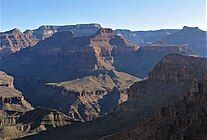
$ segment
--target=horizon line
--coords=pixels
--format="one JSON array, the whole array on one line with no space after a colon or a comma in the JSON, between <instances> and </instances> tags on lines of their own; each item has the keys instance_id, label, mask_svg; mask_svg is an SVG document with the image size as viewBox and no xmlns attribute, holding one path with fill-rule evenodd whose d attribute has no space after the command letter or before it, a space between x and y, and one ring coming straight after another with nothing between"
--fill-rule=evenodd
<instances>
[{"instance_id":1,"label":"horizon line","mask_svg":"<svg viewBox=\"0 0 207 140\"><path fill-rule=\"evenodd\" d=\"M194 28L198 28L203 31L207 31L207 30L204 26L204 28L202 28L198 26L191 26L185 25L181 26L181 28L174 28L170 27L168 28L164 27L166 28L162 28L146 29L147 28L143 29L138 29L122 28L118 28L114 27L106 26L97 22L89 22L87 23L81 22L79 23L63 24L43 24L36 27L29 28L25 29L21 29L21 27L14 27L10 29L2 30L0 28L0 31L1 33L9 31L15 29L15 28L20 30L22 33L26 31L27 30L34 30L40 28L38 27L47 26L63 26L78 25L89 24L87 25L92 24L97 24L101 26L103 28L110 28L114 30L119 30L117 29L125 30L129 30L133 32L140 31L151 31L166 30L179 30L183 29L183 27L187 26L186 27Z\"/></svg>"}]
</instances>

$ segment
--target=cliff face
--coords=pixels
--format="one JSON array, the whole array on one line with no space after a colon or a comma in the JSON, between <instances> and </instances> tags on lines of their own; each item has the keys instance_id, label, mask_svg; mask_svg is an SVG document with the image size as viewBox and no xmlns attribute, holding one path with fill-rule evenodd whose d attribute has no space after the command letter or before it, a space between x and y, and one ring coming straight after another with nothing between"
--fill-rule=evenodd
<instances>
[{"instance_id":1,"label":"cliff face","mask_svg":"<svg viewBox=\"0 0 207 140\"><path fill-rule=\"evenodd\" d=\"M165 57L159 62L149 74L148 77L150 80L167 81L176 81L176 82L184 80L193 79L193 78L198 79L198 80L203 78L203 74L204 76L207 72L207 62L205 58L187 57L175 54L173 54Z\"/></svg>"},{"instance_id":2,"label":"cliff face","mask_svg":"<svg viewBox=\"0 0 207 140\"><path fill-rule=\"evenodd\" d=\"M1 39L0 46L0 57L5 57L11 54L21 50L22 48L26 48L27 47L36 45L38 41L33 35L29 34L25 34L20 31L21 30L14 28L16 29L10 30L12 31L2 32L0 35L0 41Z\"/></svg>"},{"instance_id":3,"label":"cliff face","mask_svg":"<svg viewBox=\"0 0 207 140\"><path fill-rule=\"evenodd\" d=\"M13 87L15 86L13 86L14 78L8 75L4 72L0 71L0 86Z\"/></svg>"},{"instance_id":4,"label":"cliff face","mask_svg":"<svg viewBox=\"0 0 207 140\"><path fill-rule=\"evenodd\" d=\"M14 88L13 83L13 77L6 75L7 74L1 71L0 72L0 109L3 114L6 115L12 113L10 114L17 113L22 113L29 110L33 109L30 104L26 101L25 101L23 96L22 96L21 92L20 92Z\"/></svg>"},{"instance_id":5,"label":"cliff face","mask_svg":"<svg viewBox=\"0 0 207 140\"><path fill-rule=\"evenodd\" d=\"M0 124L1 130L7 126L11 126L16 124L16 120L18 117L20 115L26 112L27 111L32 110L33 108L24 98L22 95L22 93L14 88L13 83L14 78L1 71L0 72ZM4 138L4 132L2 133L0 132L0 138Z\"/></svg>"}]
</instances>

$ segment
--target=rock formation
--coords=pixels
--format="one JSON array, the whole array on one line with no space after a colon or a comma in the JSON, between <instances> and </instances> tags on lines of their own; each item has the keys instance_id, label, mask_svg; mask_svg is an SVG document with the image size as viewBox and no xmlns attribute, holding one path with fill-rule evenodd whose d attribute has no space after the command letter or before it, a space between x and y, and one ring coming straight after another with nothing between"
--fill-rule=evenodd
<instances>
[{"instance_id":1,"label":"rock formation","mask_svg":"<svg viewBox=\"0 0 207 140\"><path fill-rule=\"evenodd\" d=\"M149 44L150 43L156 42L161 40L162 39L167 36L175 33L179 31L180 30L174 29L166 29L150 31L133 31L120 29L116 29L118 30L115 30L115 33L124 37L134 43L141 46L145 46Z\"/></svg>"},{"instance_id":2,"label":"rock formation","mask_svg":"<svg viewBox=\"0 0 207 140\"><path fill-rule=\"evenodd\" d=\"M73 118L77 119L81 121L88 121L110 112L119 104L126 101L128 96L126 90L135 82L139 81L139 79L135 77L129 75L125 73L113 71L109 71L109 72L105 74L101 74L101 73L97 76L89 76L77 79L71 81L67 81L59 83L48 83L39 91L30 96L31 100L30 100L35 106L39 106L43 107L52 108L59 110L67 114Z\"/></svg>"},{"instance_id":3,"label":"rock formation","mask_svg":"<svg viewBox=\"0 0 207 140\"><path fill-rule=\"evenodd\" d=\"M14 78L1 71L0 72L0 128L0 138L5 139L12 139L33 134L49 129L53 127L59 127L70 124L77 121L77 120L66 115L58 111L53 109L39 108L34 109L27 101L25 101L20 91L16 90L13 85L13 82Z\"/></svg>"},{"instance_id":4,"label":"rock formation","mask_svg":"<svg viewBox=\"0 0 207 140\"><path fill-rule=\"evenodd\" d=\"M172 61L179 58L185 67L187 71L192 69L191 65L186 65L192 62L195 66L192 68L197 70L188 78L176 80L166 79L153 79L153 77L147 80L138 82L131 86L128 92L129 96L128 101L120 105L110 113L99 119L79 125L68 126L58 129L52 129L43 133L26 138L31 139L36 139L40 138L49 139L56 139L60 138L65 139L75 138L77 140L92 139L111 139L115 140L133 139L194 139L206 139L206 114L207 110L206 97L207 86L206 75L207 72L205 68L207 63L206 59L204 60L197 58L178 55L170 55L163 59L172 60L167 63L174 65L178 61ZM181 69L183 65L179 65L174 70L166 68L160 76L171 71L175 73ZM201 73L203 78L197 77L196 72ZM195 67L199 64L205 64L200 67ZM162 59L157 65L162 64ZM154 72L160 67L155 67Z\"/></svg>"},{"instance_id":5,"label":"rock formation","mask_svg":"<svg viewBox=\"0 0 207 140\"><path fill-rule=\"evenodd\" d=\"M123 38L119 36L115 35L111 29L106 29L102 28L95 34L91 36L81 37L76 37L70 32L58 32L51 37L40 42L34 47L27 48L20 52L12 56L6 61L2 60L0 65L6 70L17 75L23 75L25 76L30 75L34 75L43 79L58 81L68 80L72 79L93 73L96 71L105 70L109 70L114 69L114 65L118 64L123 63L122 65L128 65L128 60L130 60L133 56L132 52L139 47L129 42ZM13 69L11 63L15 63L17 69ZM124 60L120 57L122 56L126 59ZM25 68L30 66L30 69ZM68 76L66 78L66 72Z\"/></svg>"},{"instance_id":6,"label":"rock formation","mask_svg":"<svg viewBox=\"0 0 207 140\"><path fill-rule=\"evenodd\" d=\"M75 36L79 37L84 36L90 36L96 33L101 27L101 25L99 24L95 24L95 23L93 24L85 24L69 25L59 26L49 25L45 25L41 26L37 29L31 30L27 30L23 33L29 34L33 34L32 35L39 40L43 40L47 38L52 36L53 34L57 32L68 31L72 32Z\"/></svg>"},{"instance_id":7,"label":"rock formation","mask_svg":"<svg viewBox=\"0 0 207 140\"><path fill-rule=\"evenodd\" d=\"M6 75L7 74L1 71L0 72L0 105L1 103L0 107L1 113L5 114L3 115L8 115L18 113L22 113L30 110L33 109L30 104L26 101L25 101L23 96L22 96L21 92L15 89L13 85L13 77Z\"/></svg>"},{"instance_id":8,"label":"rock formation","mask_svg":"<svg viewBox=\"0 0 207 140\"><path fill-rule=\"evenodd\" d=\"M203 56L207 57L207 32L205 31L200 30L198 27L190 27L184 26L182 30L179 31L174 34L169 35L162 39L164 41L170 44L180 45L181 44L186 44L190 47L198 54L201 56Z\"/></svg>"},{"instance_id":9,"label":"rock formation","mask_svg":"<svg viewBox=\"0 0 207 140\"><path fill-rule=\"evenodd\" d=\"M194 78L199 80L203 78L203 75L205 75L207 70L207 62L205 58L187 57L176 54L172 54L163 58L154 68L149 74L148 78L151 80L168 81L177 81L175 82L192 79Z\"/></svg>"},{"instance_id":10,"label":"rock formation","mask_svg":"<svg viewBox=\"0 0 207 140\"><path fill-rule=\"evenodd\" d=\"M62 126L77 122L78 121L56 110L52 109L40 108L36 108L36 109L26 112L23 114L15 118L14 117L10 117L8 118L10 122L10 123L3 126L0 130L0 138L5 139L14 139L36 134L42 131L48 130L52 128L62 127Z\"/></svg>"},{"instance_id":11,"label":"rock formation","mask_svg":"<svg viewBox=\"0 0 207 140\"><path fill-rule=\"evenodd\" d=\"M38 41L33 35L29 34L22 33L19 29L15 28L15 29L5 32L1 32L0 35L0 41L1 39L0 46L0 58L3 57L5 57L9 55L22 49L27 47L36 45Z\"/></svg>"},{"instance_id":12,"label":"rock formation","mask_svg":"<svg viewBox=\"0 0 207 140\"><path fill-rule=\"evenodd\" d=\"M160 41L150 44L146 45L148 46L143 47L136 52L136 65L137 69L134 69L133 73L134 73L140 77L146 77L147 75L153 68L158 62L160 60L165 56L172 53L180 54L188 56L191 55L196 55L196 54L191 48L186 45L171 45L165 42Z\"/></svg>"},{"instance_id":13,"label":"rock formation","mask_svg":"<svg viewBox=\"0 0 207 140\"><path fill-rule=\"evenodd\" d=\"M19 29L16 28L9 31L3 32L1 32L0 37L1 42L0 45L0 58L3 57L5 57L22 49L28 47L36 45L38 42L52 36L53 34L57 32L68 31L72 32L74 35L75 36L79 37L84 36L90 36L96 33L101 27L101 25L97 24L78 24L76 25L55 26L51 26L49 25L42 26L37 29L31 30L26 30L26 31L22 33Z\"/></svg>"}]
</instances>

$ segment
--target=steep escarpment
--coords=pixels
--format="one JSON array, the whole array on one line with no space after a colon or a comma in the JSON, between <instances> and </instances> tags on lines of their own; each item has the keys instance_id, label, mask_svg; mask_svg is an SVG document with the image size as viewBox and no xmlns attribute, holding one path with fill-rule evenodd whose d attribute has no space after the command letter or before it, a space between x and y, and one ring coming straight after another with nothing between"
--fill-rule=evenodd
<instances>
[{"instance_id":1,"label":"steep escarpment","mask_svg":"<svg viewBox=\"0 0 207 140\"><path fill-rule=\"evenodd\" d=\"M81 121L86 121L91 120L111 111L119 104L127 100L128 96L126 92L127 88L135 82L139 81L139 79L135 77L129 75L125 73L113 71L109 71L108 73L102 74L101 73L97 76L89 76L74 80L70 81L66 81L59 83L48 83L40 90L36 93L34 93L30 96L30 100L35 106L39 106L51 108L54 108L68 114L72 117Z\"/></svg>"},{"instance_id":2,"label":"steep escarpment","mask_svg":"<svg viewBox=\"0 0 207 140\"><path fill-rule=\"evenodd\" d=\"M0 46L0 58L3 57L5 57L11 54L21 50L21 49L32 46L36 45L38 42L38 41L33 35L29 34L22 33L19 29L15 28L15 29L5 32L1 32L0 35L0 41L1 39Z\"/></svg>"},{"instance_id":3,"label":"steep escarpment","mask_svg":"<svg viewBox=\"0 0 207 140\"><path fill-rule=\"evenodd\" d=\"M141 81L136 83L131 86L128 92L129 94L128 101L120 105L112 112L99 119L80 125L68 126L58 129L53 129L32 137L28 137L28 139L35 139L39 138L52 139L56 139L60 137L66 139L75 138L78 140L89 139L175 139L206 139L206 126L205 128L206 121L206 93L207 89L206 82L206 69L197 68L199 72L204 74L202 79L193 80L198 77L190 77L187 79L181 79L177 81L157 79ZM191 62L192 59L196 59L201 64L203 60L199 58L190 57L178 55L170 55L172 60L177 57L184 60L189 59L189 61L181 61L183 64ZM164 73L170 71L175 72L180 70L180 67L176 67L177 70L165 69ZM192 61L196 68L196 61ZM174 61L168 62L174 65ZM162 61L158 62L162 64Z\"/></svg>"},{"instance_id":4,"label":"steep escarpment","mask_svg":"<svg viewBox=\"0 0 207 140\"><path fill-rule=\"evenodd\" d=\"M29 110L33 109L30 104L26 101L24 99L21 92L15 89L13 85L13 77L6 75L7 74L1 71L0 72L0 107L1 113L5 115L9 114L22 113Z\"/></svg>"},{"instance_id":5,"label":"steep escarpment","mask_svg":"<svg viewBox=\"0 0 207 140\"><path fill-rule=\"evenodd\" d=\"M154 68L149 74L148 78L151 80L168 81L180 81L184 80L193 79L194 78L199 80L203 78L203 75L205 75L207 71L207 62L205 58L187 57L176 54L172 54L163 58Z\"/></svg>"}]
</instances>

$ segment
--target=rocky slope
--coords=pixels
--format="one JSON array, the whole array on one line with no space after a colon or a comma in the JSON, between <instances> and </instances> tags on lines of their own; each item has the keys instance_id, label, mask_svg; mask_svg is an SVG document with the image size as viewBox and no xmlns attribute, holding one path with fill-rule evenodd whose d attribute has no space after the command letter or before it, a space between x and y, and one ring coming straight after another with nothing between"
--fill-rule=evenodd
<instances>
[{"instance_id":1,"label":"rocky slope","mask_svg":"<svg viewBox=\"0 0 207 140\"><path fill-rule=\"evenodd\" d=\"M170 55L160 61L158 65L172 64L172 66L177 65L173 70L168 67L164 67L166 71L161 72L159 78L166 74L168 77L172 77L172 75L176 75L177 71L183 70L183 65L186 67L184 72L192 69L196 69L196 70L191 77L182 77L178 80L172 80L168 78L164 79L158 79L152 75L150 79L144 81L138 82L131 86L128 92L129 93L129 97L128 101L120 105L111 113L99 119L86 123L67 126L57 129L52 129L50 130L31 137L27 137L27 139L36 139L40 138L49 139L67 139L74 138L77 140L92 139L90 140L101 139L205 139L206 137L206 99L207 84L206 77L207 73L206 68L207 60L198 58L178 55ZM197 76L196 72L203 74L201 79ZM157 66L151 73L154 71L159 71ZM164 61L167 57L169 61ZM193 80L197 78L200 80ZM206 65L199 65L204 64Z\"/></svg>"},{"instance_id":2,"label":"rocky slope","mask_svg":"<svg viewBox=\"0 0 207 140\"><path fill-rule=\"evenodd\" d=\"M198 27L190 27L184 26L182 30L179 31L174 34L169 35L162 39L164 41L169 43L170 44L180 45L181 44L186 44L190 47L197 53L201 56L203 56L207 57L207 32L205 31L200 30Z\"/></svg>"},{"instance_id":3,"label":"rocky slope","mask_svg":"<svg viewBox=\"0 0 207 140\"><path fill-rule=\"evenodd\" d=\"M19 29L15 28L15 29L5 32L1 32L0 35L0 41L1 39L0 46L0 58L3 57L5 57L9 55L22 49L27 47L36 45L38 41L33 35L29 34L22 33Z\"/></svg>"},{"instance_id":4,"label":"rocky slope","mask_svg":"<svg viewBox=\"0 0 207 140\"><path fill-rule=\"evenodd\" d=\"M52 108L56 109L68 114L73 118L77 119L81 121L87 121L91 120L111 111L119 104L127 100L128 96L126 92L127 88L135 82L139 81L139 79L135 77L128 75L129 74L114 71L110 71L105 74L100 74L97 76L89 76L77 79L71 81L67 81L59 83L47 83L42 89L37 92L30 95L30 100L33 105L38 106Z\"/></svg>"}]
</instances>

